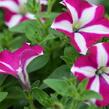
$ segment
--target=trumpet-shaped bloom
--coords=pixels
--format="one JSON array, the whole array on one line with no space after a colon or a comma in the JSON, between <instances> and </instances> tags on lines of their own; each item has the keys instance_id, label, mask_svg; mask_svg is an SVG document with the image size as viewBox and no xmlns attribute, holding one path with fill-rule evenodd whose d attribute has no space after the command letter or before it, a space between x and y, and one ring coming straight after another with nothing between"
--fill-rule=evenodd
<instances>
[{"instance_id":1,"label":"trumpet-shaped bloom","mask_svg":"<svg viewBox=\"0 0 109 109\"><path fill-rule=\"evenodd\" d=\"M35 19L35 17L32 13L28 12L27 11L25 5L26 2L27 4L27 0L0 0L0 6L4 11L5 23L8 27L12 28L11 27L15 26L21 22L25 21L26 20L31 19L31 20Z\"/></svg>"},{"instance_id":2,"label":"trumpet-shaped bloom","mask_svg":"<svg viewBox=\"0 0 109 109\"><path fill-rule=\"evenodd\" d=\"M104 36L109 36L109 21L105 18L104 17L104 7L101 5L95 5L91 4L84 0L63 0L62 4L67 7L67 11L62 13L56 17L56 18L53 23L51 27L53 27L52 28L64 33L69 37L70 37L71 43L77 50L79 52L82 54L86 54L88 47L95 43L99 40Z\"/></svg>"},{"instance_id":3,"label":"trumpet-shaped bloom","mask_svg":"<svg viewBox=\"0 0 109 109\"><path fill-rule=\"evenodd\" d=\"M99 106L104 106L109 105L109 43L99 43L89 49L88 54L87 56L82 56L77 59L75 63L71 69L71 71L80 81L86 78L89 80L87 85L87 89L90 90L96 91L97 92L102 95L103 99L103 100L100 101L100 100L93 99L91 100L92 102L97 104Z\"/></svg>"},{"instance_id":4,"label":"trumpet-shaped bloom","mask_svg":"<svg viewBox=\"0 0 109 109\"><path fill-rule=\"evenodd\" d=\"M0 54L0 74L8 74L13 76L20 80L22 85L25 88L23 89L28 89L26 90L30 89L30 85L28 75L26 69L28 65L32 60L41 55L43 55L43 49L42 47L37 45L33 46L28 45L30 44L25 43L22 47L17 50L13 52L11 52L7 50L2 51Z\"/></svg>"}]
</instances>

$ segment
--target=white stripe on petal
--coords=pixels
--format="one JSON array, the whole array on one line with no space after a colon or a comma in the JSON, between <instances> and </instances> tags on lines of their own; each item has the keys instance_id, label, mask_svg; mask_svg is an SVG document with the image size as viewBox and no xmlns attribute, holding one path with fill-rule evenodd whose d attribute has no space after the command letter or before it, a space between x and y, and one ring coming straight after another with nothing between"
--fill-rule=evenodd
<instances>
[{"instance_id":1,"label":"white stripe on petal","mask_svg":"<svg viewBox=\"0 0 109 109\"><path fill-rule=\"evenodd\" d=\"M100 43L96 45L97 47L97 60L98 68L102 67L107 65L108 59L108 55L105 49L102 44L103 43Z\"/></svg>"},{"instance_id":2,"label":"white stripe on petal","mask_svg":"<svg viewBox=\"0 0 109 109\"><path fill-rule=\"evenodd\" d=\"M35 15L30 13L27 13L25 16L30 19L33 20L35 19Z\"/></svg>"},{"instance_id":3,"label":"white stripe on petal","mask_svg":"<svg viewBox=\"0 0 109 109\"><path fill-rule=\"evenodd\" d=\"M103 79L104 78L107 83L108 85L109 83L109 76L105 74L102 74Z\"/></svg>"},{"instance_id":4,"label":"white stripe on petal","mask_svg":"<svg viewBox=\"0 0 109 109\"><path fill-rule=\"evenodd\" d=\"M25 76L22 71L23 71L21 67L20 67L16 70L17 72L17 74L22 83L25 84ZM26 75L27 75L27 74L26 73ZM27 77L26 76L26 78L27 78Z\"/></svg>"},{"instance_id":5,"label":"white stripe on petal","mask_svg":"<svg viewBox=\"0 0 109 109\"><path fill-rule=\"evenodd\" d=\"M101 34L105 34L103 35L108 34L109 34L109 28L108 28L104 26L99 24L100 25L94 25L83 28L82 28L78 31L90 33Z\"/></svg>"},{"instance_id":6,"label":"white stripe on petal","mask_svg":"<svg viewBox=\"0 0 109 109\"><path fill-rule=\"evenodd\" d=\"M19 11L19 7L14 1L8 0L3 0L5 1L0 1L0 7L8 8L10 11L18 13Z\"/></svg>"},{"instance_id":7,"label":"white stripe on petal","mask_svg":"<svg viewBox=\"0 0 109 109\"><path fill-rule=\"evenodd\" d=\"M11 27L15 26L20 23L21 18L22 20L22 15L18 14L17 15L13 15L8 23L7 21L6 24L6 25L11 28Z\"/></svg>"},{"instance_id":8,"label":"white stripe on petal","mask_svg":"<svg viewBox=\"0 0 109 109\"><path fill-rule=\"evenodd\" d=\"M10 65L4 62L0 61L0 63L7 67L8 68L13 71L15 71Z\"/></svg>"},{"instance_id":9,"label":"white stripe on petal","mask_svg":"<svg viewBox=\"0 0 109 109\"><path fill-rule=\"evenodd\" d=\"M30 62L37 57L43 55L43 53L42 51L39 55L35 56L33 56L26 61L25 63L21 63L21 60L20 63L22 67L19 67L17 70L17 74L24 85L26 85L27 82L29 85L29 79L28 74L26 70L27 67ZM24 65L23 66L23 64L24 64Z\"/></svg>"},{"instance_id":10,"label":"white stripe on petal","mask_svg":"<svg viewBox=\"0 0 109 109\"><path fill-rule=\"evenodd\" d=\"M74 35L74 39L79 48L80 48L81 52L80 53L85 55L87 51L88 48L87 48L85 39L84 38L80 33L75 33Z\"/></svg>"},{"instance_id":11,"label":"white stripe on petal","mask_svg":"<svg viewBox=\"0 0 109 109\"><path fill-rule=\"evenodd\" d=\"M51 26L51 28L55 29L59 29L67 31L71 33L73 32L72 23L68 22L70 21L64 20L62 21L53 23Z\"/></svg>"},{"instance_id":12,"label":"white stripe on petal","mask_svg":"<svg viewBox=\"0 0 109 109\"><path fill-rule=\"evenodd\" d=\"M68 9L70 10L73 21L74 25L78 20L78 13L76 9L72 6L66 2L65 2Z\"/></svg>"},{"instance_id":13,"label":"white stripe on petal","mask_svg":"<svg viewBox=\"0 0 109 109\"><path fill-rule=\"evenodd\" d=\"M0 68L0 72L2 72L6 73L6 71L5 71L1 69Z\"/></svg>"},{"instance_id":14,"label":"white stripe on petal","mask_svg":"<svg viewBox=\"0 0 109 109\"><path fill-rule=\"evenodd\" d=\"M96 76L91 85L90 90L92 90L98 93L99 93L100 87L100 83L99 76ZM91 99L91 102L94 103L96 102L96 99Z\"/></svg>"},{"instance_id":15,"label":"white stripe on petal","mask_svg":"<svg viewBox=\"0 0 109 109\"><path fill-rule=\"evenodd\" d=\"M74 66L71 68L71 72L75 75L75 72L78 72L83 75L90 78L91 76L92 78L95 74L96 69L94 69L94 68L90 66L80 67L81 68Z\"/></svg>"},{"instance_id":16,"label":"white stripe on petal","mask_svg":"<svg viewBox=\"0 0 109 109\"><path fill-rule=\"evenodd\" d=\"M95 17L96 10L97 6L94 6L90 8L87 8L83 11L79 21L81 22L81 27L82 27L87 24L91 22Z\"/></svg>"}]
</instances>

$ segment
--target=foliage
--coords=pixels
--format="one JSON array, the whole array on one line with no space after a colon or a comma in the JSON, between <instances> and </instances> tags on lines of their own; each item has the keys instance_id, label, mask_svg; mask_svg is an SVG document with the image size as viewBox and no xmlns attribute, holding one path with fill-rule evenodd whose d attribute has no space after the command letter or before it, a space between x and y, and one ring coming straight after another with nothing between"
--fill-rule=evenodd
<instances>
[{"instance_id":1,"label":"foliage","mask_svg":"<svg viewBox=\"0 0 109 109\"><path fill-rule=\"evenodd\" d=\"M35 0L28 0L27 7L27 9L31 12L35 13L36 17L36 20L31 21L31 20L23 22L18 25L14 27L9 29L4 23L4 15L2 10L0 10L0 51L7 49L13 51L20 47L23 43L27 41L34 45L38 44L43 46L45 51L44 55L35 59L31 63L28 67L28 72L32 86L32 90L29 92L25 92L20 86L18 81L12 77L8 75L8 76L4 75L0 75L0 109L34 109L34 106L30 104L35 104L36 109L108 109L109 107L98 108L93 104L91 103L91 99L96 99L94 98L101 100L102 98L99 94L93 91L86 90L86 87L88 80L83 80L80 84L77 80L71 73L70 69L71 65L75 62L75 60L79 55L76 51L69 43L69 39L63 34L51 29L50 27L53 20L57 15L60 11L64 10L64 7L58 7L59 0L49 0L48 6L45 7L47 11L43 12L40 12L40 8L39 4L34 4ZM46 19L44 23L43 24L40 20L42 18ZM105 40L108 41L108 39Z\"/></svg>"}]
</instances>

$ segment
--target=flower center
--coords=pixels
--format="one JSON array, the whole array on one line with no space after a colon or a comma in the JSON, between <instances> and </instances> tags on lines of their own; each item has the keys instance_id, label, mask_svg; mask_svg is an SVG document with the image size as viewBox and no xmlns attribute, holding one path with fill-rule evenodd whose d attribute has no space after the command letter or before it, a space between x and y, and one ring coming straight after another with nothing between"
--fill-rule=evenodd
<instances>
[{"instance_id":1,"label":"flower center","mask_svg":"<svg viewBox=\"0 0 109 109\"><path fill-rule=\"evenodd\" d=\"M75 23L73 26L73 30L74 32L78 32L81 25L81 23L79 22Z\"/></svg>"},{"instance_id":2,"label":"flower center","mask_svg":"<svg viewBox=\"0 0 109 109\"><path fill-rule=\"evenodd\" d=\"M100 67L96 72L97 75L100 75L104 73L109 73L109 67Z\"/></svg>"},{"instance_id":3,"label":"flower center","mask_svg":"<svg viewBox=\"0 0 109 109\"><path fill-rule=\"evenodd\" d=\"M24 15L25 13L26 15L27 11L25 5L21 5L20 4L19 9L20 14Z\"/></svg>"}]
</instances>

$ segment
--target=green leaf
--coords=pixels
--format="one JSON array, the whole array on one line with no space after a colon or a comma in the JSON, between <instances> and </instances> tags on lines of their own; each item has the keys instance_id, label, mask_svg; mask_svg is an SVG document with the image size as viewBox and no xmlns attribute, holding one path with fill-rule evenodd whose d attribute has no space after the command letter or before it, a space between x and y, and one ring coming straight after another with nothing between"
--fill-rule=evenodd
<instances>
[{"instance_id":1,"label":"green leaf","mask_svg":"<svg viewBox=\"0 0 109 109\"><path fill-rule=\"evenodd\" d=\"M76 51L72 46L69 46L65 48L64 51L64 56L61 56L61 58L68 64L66 65L72 66L72 65L75 60L79 55Z\"/></svg>"},{"instance_id":2,"label":"green leaf","mask_svg":"<svg viewBox=\"0 0 109 109\"><path fill-rule=\"evenodd\" d=\"M67 69L69 69L67 65L63 65L59 67L52 73L50 73L52 74L47 77L50 78L57 78L70 77L70 73L71 74L69 70Z\"/></svg>"},{"instance_id":3,"label":"green leaf","mask_svg":"<svg viewBox=\"0 0 109 109\"><path fill-rule=\"evenodd\" d=\"M33 90L32 88L32 96L41 104L46 107L50 105L52 101L48 95L47 93L46 93L42 90L38 88L34 88Z\"/></svg>"},{"instance_id":4,"label":"green leaf","mask_svg":"<svg viewBox=\"0 0 109 109\"><path fill-rule=\"evenodd\" d=\"M11 100L20 100L22 99L25 98L25 94L24 94L24 91L20 87L17 86L17 87L16 86L12 86L10 85L9 87L7 87L7 91L8 91L9 95L7 96L7 99L11 99ZM11 86L11 87L10 87Z\"/></svg>"},{"instance_id":5,"label":"green leaf","mask_svg":"<svg viewBox=\"0 0 109 109\"><path fill-rule=\"evenodd\" d=\"M53 19L59 14L55 12L50 13L44 12L40 13L37 13L36 16L40 18L49 18Z\"/></svg>"},{"instance_id":6,"label":"green leaf","mask_svg":"<svg viewBox=\"0 0 109 109\"><path fill-rule=\"evenodd\" d=\"M86 90L86 86L88 82L88 80L86 79L82 81L81 81L78 86L78 90L81 92L85 91Z\"/></svg>"},{"instance_id":7,"label":"green leaf","mask_svg":"<svg viewBox=\"0 0 109 109\"><path fill-rule=\"evenodd\" d=\"M78 105L78 109L88 109L88 105L85 103L79 103Z\"/></svg>"},{"instance_id":8,"label":"green leaf","mask_svg":"<svg viewBox=\"0 0 109 109\"><path fill-rule=\"evenodd\" d=\"M95 106L95 105L90 105L88 108L88 109L99 109L98 107ZM101 108L100 108L101 109Z\"/></svg>"},{"instance_id":9,"label":"green leaf","mask_svg":"<svg viewBox=\"0 0 109 109\"><path fill-rule=\"evenodd\" d=\"M27 32L28 28L30 28L32 25L32 27L36 25L35 21L31 21L30 20L23 22L18 25L11 28L10 29L11 33L12 32L24 33Z\"/></svg>"},{"instance_id":10,"label":"green leaf","mask_svg":"<svg viewBox=\"0 0 109 109\"><path fill-rule=\"evenodd\" d=\"M6 75L0 75L0 86L4 83L7 77Z\"/></svg>"},{"instance_id":11,"label":"green leaf","mask_svg":"<svg viewBox=\"0 0 109 109\"><path fill-rule=\"evenodd\" d=\"M8 93L9 92L0 92L0 102L1 102L7 97Z\"/></svg>"},{"instance_id":12,"label":"green leaf","mask_svg":"<svg viewBox=\"0 0 109 109\"><path fill-rule=\"evenodd\" d=\"M71 85L67 82L69 81L57 79L47 79L43 81L45 82L44 83L48 85L51 89L55 90L58 94L65 96L71 96L72 95L73 87L71 87Z\"/></svg>"},{"instance_id":13,"label":"green leaf","mask_svg":"<svg viewBox=\"0 0 109 109\"><path fill-rule=\"evenodd\" d=\"M26 38L25 37L20 35L21 36L18 36L12 40L11 40L9 44L12 50L15 50L21 46L26 40Z\"/></svg>"},{"instance_id":14,"label":"green leaf","mask_svg":"<svg viewBox=\"0 0 109 109\"><path fill-rule=\"evenodd\" d=\"M29 73L33 72L42 68L43 67L48 63L49 59L49 54L45 54L43 55L39 57L38 57L31 62L31 64L29 64L28 69L27 69Z\"/></svg>"},{"instance_id":15,"label":"green leaf","mask_svg":"<svg viewBox=\"0 0 109 109\"><path fill-rule=\"evenodd\" d=\"M82 100L84 100L97 99L102 100L102 96L97 93L97 92L89 90L86 90L86 92L85 90L81 96Z\"/></svg>"},{"instance_id":16,"label":"green leaf","mask_svg":"<svg viewBox=\"0 0 109 109\"><path fill-rule=\"evenodd\" d=\"M24 109L30 109L28 107L24 107Z\"/></svg>"}]
</instances>

